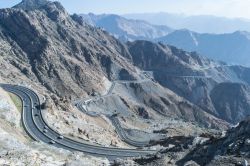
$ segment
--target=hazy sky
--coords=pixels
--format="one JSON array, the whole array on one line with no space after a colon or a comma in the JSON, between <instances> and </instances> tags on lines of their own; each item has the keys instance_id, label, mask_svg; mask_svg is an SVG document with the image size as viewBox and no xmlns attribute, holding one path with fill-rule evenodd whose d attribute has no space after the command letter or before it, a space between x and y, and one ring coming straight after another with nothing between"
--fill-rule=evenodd
<instances>
[{"instance_id":1,"label":"hazy sky","mask_svg":"<svg viewBox=\"0 0 250 166\"><path fill-rule=\"evenodd\" d=\"M120 14L131 13L154 12L159 12L180 13L190 15L196 15L205 14L221 16L232 17L241 17L250 19L250 0L57 0L61 2L70 13L87 13L91 12L99 14L102 13L111 13ZM0 0L0 8L9 7L22 0Z\"/></svg>"}]
</instances>

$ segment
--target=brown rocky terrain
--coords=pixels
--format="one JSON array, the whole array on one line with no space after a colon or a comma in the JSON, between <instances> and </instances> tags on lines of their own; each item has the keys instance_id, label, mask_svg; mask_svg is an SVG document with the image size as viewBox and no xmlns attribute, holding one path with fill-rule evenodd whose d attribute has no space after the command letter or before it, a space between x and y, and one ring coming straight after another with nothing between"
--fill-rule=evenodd
<instances>
[{"instance_id":1,"label":"brown rocky terrain","mask_svg":"<svg viewBox=\"0 0 250 166\"><path fill-rule=\"evenodd\" d=\"M30 87L37 92L42 102L47 104L44 114L50 126L59 132L74 139L95 144L106 146L132 148L120 139L108 116L116 114L126 132L136 140L153 139L153 149L161 150L163 156L160 160L165 160L175 157L174 161L180 160L194 148L210 135L214 136L229 127L229 122L236 122L242 120L247 113L243 104L248 101L248 87L240 84L238 89L232 94L238 94L242 103L235 108L233 104L226 108L220 106L226 103L233 103L226 97L217 106L215 102L217 97L228 96L231 92L225 91L219 83L227 81L249 83L248 69L241 67L233 67L201 57L195 53L190 53L171 46L144 41L136 41L131 43L123 44L103 30L88 25L77 15L70 16L59 2L51 2L44 0L23 0L20 4L8 9L0 9L0 79L1 83L19 84ZM6 154L4 160L7 164L16 162L18 158L22 161L21 154L33 149L49 156L55 151L46 146L42 151L39 145L29 147L29 143L25 144L25 149L11 153L13 160L7 159L12 147L4 139L1 144L5 144ZM53 159L60 160L53 165L66 164L70 165L76 158L75 166L82 162L82 158L90 158L81 153L77 154L62 150L60 153L56 153ZM81 112L71 103L80 98L97 98L87 104L87 110L100 113L101 117L91 117ZM9 115L5 109L1 115L1 119L10 120L9 117L14 117L13 124L19 123L20 115L15 109L12 103L8 111L15 110ZM96 164L109 164L106 159L90 159ZM104 96L114 81L116 85L111 94ZM2 97L1 103L11 102L8 97ZM238 115L236 120L232 119L232 112ZM29 163L32 158L28 158L24 163ZM39 156L39 162L46 156ZM10 127L5 136L11 133ZM17 137L17 142L24 138ZM22 143L13 148L18 149ZM52 162L49 158L45 163ZM239 112L234 110L242 108ZM226 110L227 114L222 114Z\"/></svg>"},{"instance_id":2,"label":"brown rocky terrain","mask_svg":"<svg viewBox=\"0 0 250 166\"><path fill-rule=\"evenodd\" d=\"M238 126L233 128L228 131L224 137L216 139L211 139L204 144L201 145L196 147L181 160L176 164L179 165L183 165L183 163L190 160L194 161L198 164L203 165L209 164L210 162L214 163L218 163L218 158L214 157L217 156L224 156L224 159L221 161L225 160L226 156L230 156L232 157L231 162L228 158L225 163L220 165L234 164L243 165L247 160L249 163L249 147L250 149L249 129L250 121L248 117L247 119L241 122Z\"/></svg>"},{"instance_id":3,"label":"brown rocky terrain","mask_svg":"<svg viewBox=\"0 0 250 166\"><path fill-rule=\"evenodd\" d=\"M231 123L236 124L246 117L250 115L249 109L250 107L250 89L248 85L241 84L237 83L221 83L216 86L211 92L211 98L217 112L221 118Z\"/></svg>"},{"instance_id":4,"label":"brown rocky terrain","mask_svg":"<svg viewBox=\"0 0 250 166\"><path fill-rule=\"evenodd\" d=\"M143 70L148 71L158 83L174 92L209 113L230 123L236 123L244 119L244 117L249 115L247 107L248 97L249 92L247 87L249 84L249 68L238 66L231 66L204 58L195 53L189 53L171 46L167 46L160 43L156 44L148 41L135 41L127 44L134 64ZM226 108L225 101L219 100L222 96L227 96L228 102L234 103L234 106L228 106L233 111L230 111ZM233 85L233 83L241 84L242 88L241 90ZM219 83L228 82L232 84L221 84ZM235 112L234 115L229 113ZM228 92L227 89L231 89Z\"/></svg>"},{"instance_id":5,"label":"brown rocky terrain","mask_svg":"<svg viewBox=\"0 0 250 166\"><path fill-rule=\"evenodd\" d=\"M56 95L52 99L57 104L65 100L60 98L66 98L66 102L78 97L91 95L95 92L102 93L107 89L107 82L114 80L132 80L139 77L136 68L129 62L133 59L134 63L138 63L133 58L133 51L103 31L92 27L80 21L81 19L75 15L71 17L58 2L37 2L35 6L30 4L25 1L11 9L1 9L1 24L0 22L1 30L1 44L3 48L1 55L3 67L11 68L12 70L2 73L3 80L10 83L13 74L15 82L21 81L24 77L26 83L40 86L46 88L46 93L51 93ZM151 61L154 66L160 65L157 70L163 70L167 67L173 74L177 74L174 69L179 66L179 72L186 72L192 74L191 65L184 61L189 61L185 56L186 52L181 51L175 48L168 49L172 54L169 64L173 64L173 69L168 65L158 64L157 58ZM168 108L170 112L172 107L176 109L175 114L182 114L181 118L202 122L206 122L201 118L199 118L198 114L204 114L204 111L200 110L194 106L186 104L184 100L182 104L175 108L175 104ZM156 111L166 111L168 102L163 96L168 94L159 94L160 91L155 93L155 97L150 97L144 100L144 104ZM153 47L164 47L163 56L167 49L167 46L153 44ZM199 65L201 62L205 64L210 62L199 60L199 62L193 63ZM195 114L186 112L185 110L193 111L196 108ZM147 51L143 47L137 50ZM64 103L63 107L69 108ZM151 53L158 55L156 51ZM213 119L211 115L205 115L208 116ZM145 92L144 96L149 95ZM206 125L211 127L211 124Z\"/></svg>"},{"instance_id":6,"label":"brown rocky terrain","mask_svg":"<svg viewBox=\"0 0 250 166\"><path fill-rule=\"evenodd\" d=\"M1 9L0 13L1 39L1 56L6 63L9 63L30 79L45 86L50 91L60 96L83 96L94 91L101 92L106 86L102 84L105 77L111 79L133 78L132 74L135 68L124 58L128 54L125 47L118 41L101 30L93 28L80 22L75 21L76 17L71 17L58 2L49 2L40 8L32 10L21 10L18 6L23 7L19 4L16 9Z\"/></svg>"}]
</instances>

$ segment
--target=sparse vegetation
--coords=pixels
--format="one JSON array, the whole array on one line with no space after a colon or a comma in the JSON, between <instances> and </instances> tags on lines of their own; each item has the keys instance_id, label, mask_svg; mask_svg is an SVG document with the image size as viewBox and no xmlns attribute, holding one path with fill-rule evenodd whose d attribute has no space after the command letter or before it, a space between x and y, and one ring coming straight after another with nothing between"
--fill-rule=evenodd
<instances>
[{"instance_id":1,"label":"sparse vegetation","mask_svg":"<svg viewBox=\"0 0 250 166\"><path fill-rule=\"evenodd\" d=\"M15 105L20 112L22 111L22 102L20 98L14 94L13 93L9 93L9 95Z\"/></svg>"}]
</instances>

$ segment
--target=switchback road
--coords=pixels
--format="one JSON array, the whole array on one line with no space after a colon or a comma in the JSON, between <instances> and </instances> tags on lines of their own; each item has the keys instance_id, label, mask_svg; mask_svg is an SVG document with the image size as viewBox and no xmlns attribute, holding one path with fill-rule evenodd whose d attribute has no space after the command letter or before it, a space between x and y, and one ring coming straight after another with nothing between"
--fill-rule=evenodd
<instances>
[{"instance_id":1,"label":"switchback road","mask_svg":"<svg viewBox=\"0 0 250 166\"><path fill-rule=\"evenodd\" d=\"M40 102L39 98L35 92L30 89L25 87L6 84L0 84L3 89L16 95L20 97L23 103L22 120L23 125L26 131L32 139L46 143L50 144L56 147L66 149L72 151L78 151L90 154L92 155L106 157L111 159L118 158L134 157L139 156L143 156L157 153L155 152L157 151L149 150L127 149L123 149L106 147L78 142L69 138L63 136L49 127L44 118L41 111Z\"/></svg>"}]
</instances>

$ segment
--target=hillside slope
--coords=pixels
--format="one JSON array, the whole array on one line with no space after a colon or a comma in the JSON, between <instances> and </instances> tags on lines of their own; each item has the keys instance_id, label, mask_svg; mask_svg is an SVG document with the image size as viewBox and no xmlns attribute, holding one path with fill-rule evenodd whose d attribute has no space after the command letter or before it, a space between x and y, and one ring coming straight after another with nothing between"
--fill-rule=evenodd
<instances>
[{"instance_id":1,"label":"hillside slope","mask_svg":"<svg viewBox=\"0 0 250 166\"><path fill-rule=\"evenodd\" d=\"M224 119L232 123L237 123L246 117L250 115L250 87L246 85L242 84L234 83L222 83L218 85L211 91L211 98L217 112Z\"/></svg>"},{"instance_id":2,"label":"hillside slope","mask_svg":"<svg viewBox=\"0 0 250 166\"><path fill-rule=\"evenodd\" d=\"M44 1L44 3L37 2L34 7L27 5L29 1L25 1L11 9L0 9L0 34L2 67L12 69L7 71L1 70L1 76L4 81L9 82L18 82L32 85L38 87L39 91L43 91L43 95L53 99L52 101L60 105L60 101L64 101L63 108L65 110L72 108L66 105L72 100L82 96L89 96L104 93L109 87L111 82L115 80L134 80L140 78L142 71L132 64L131 60L136 63L131 55L133 51L105 32L99 29L90 26L84 23L81 18L76 15L70 16L65 10L61 4L57 2L50 2ZM187 63L182 51L177 49L173 49L172 58L174 63L172 67L164 63L159 65L162 67L156 69L163 71L167 69L174 74L175 68L179 68L183 74L200 73L191 69L191 64ZM156 104L158 106L160 101L154 101L157 103L153 104L145 103L150 109ZM142 46L136 50L148 51L146 47ZM152 63L157 64L159 62L152 58ZM208 60L204 62L200 60L200 63L210 63ZM195 121L202 122L197 116ZM156 50L152 52L153 56L158 51ZM220 127L219 122L214 127ZM49 92L57 96L48 95ZM186 119L185 114L180 117ZM174 96L173 101L179 96ZM185 105L183 108L191 106ZM21 31L18 27L22 27Z\"/></svg>"},{"instance_id":3,"label":"hillside slope","mask_svg":"<svg viewBox=\"0 0 250 166\"><path fill-rule=\"evenodd\" d=\"M236 111L236 107L240 109L241 105L234 96L242 96L239 101L248 101L248 95L242 95L239 93L249 94L245 88L244 90L235 92L234 95L228 95L227 87L222 87L217 84L227 82L249 85L249 68L238 66L231 66L204 58L193 52L192 53L183 51L172 46L167 46L160 43L156 44L148 41L135 41L127 44L132 57L133 63L147 73L153 76L156 81L163 86L171 90L180 96L195 104L207 112L219 118L226 120L231 123L240 122L248 113L247 107L243 107L241 111ZM239 118L232 120L229 114L225 114L226 111L224 107L222 108L215 103L223 102L221 96L228 96L231 102L235 102L234 110ZM217 97L213 94L216 90ZM237 90L234 87L228 89ZM231 115L235 117L236 115Z\"/></svg>"},{"instance_id":4,"label":"hillside slope","mask_svg":"<svg viewBox=\"0 0 250 166\"><path fill-rule=\"evenodd\" d=\"M2 63L11 64L12 68L16 68L28 78L43 85L52 92L60 96L82 96L93 91L101 92L105 88L104 81L115 79L123 79L123 77L133 79L133 75L135 68L129 64L125 57L129 54L124 46L114 38L108 35L105 32L76 21L78 17L69 15L59 2L50 2L39 7L39 10L20 10L19 5L12 9L0 9L0 33L1 53ZM125 71L126 74L120 74Z\"/></svg>"},{"instance_id":5,"label":"hillside slope","mask_svg":"<svg viewBox=\"0 0 250 166\"><path fill-rule=\"evenodd\" d=\"M250 156L249 152L250 148L250 142L249 135L250 123L249 116L247 119L243 121L236 127L229 130L224 137L216 139L212 139L194 149L189 153L181 160L177 162L177 165L182 165L186 162L191 160L194 161L200 165L220 165L225 166L230 164L233 165L244 165L249 162L249 158Z\"/></svg>"}]
</instances>

